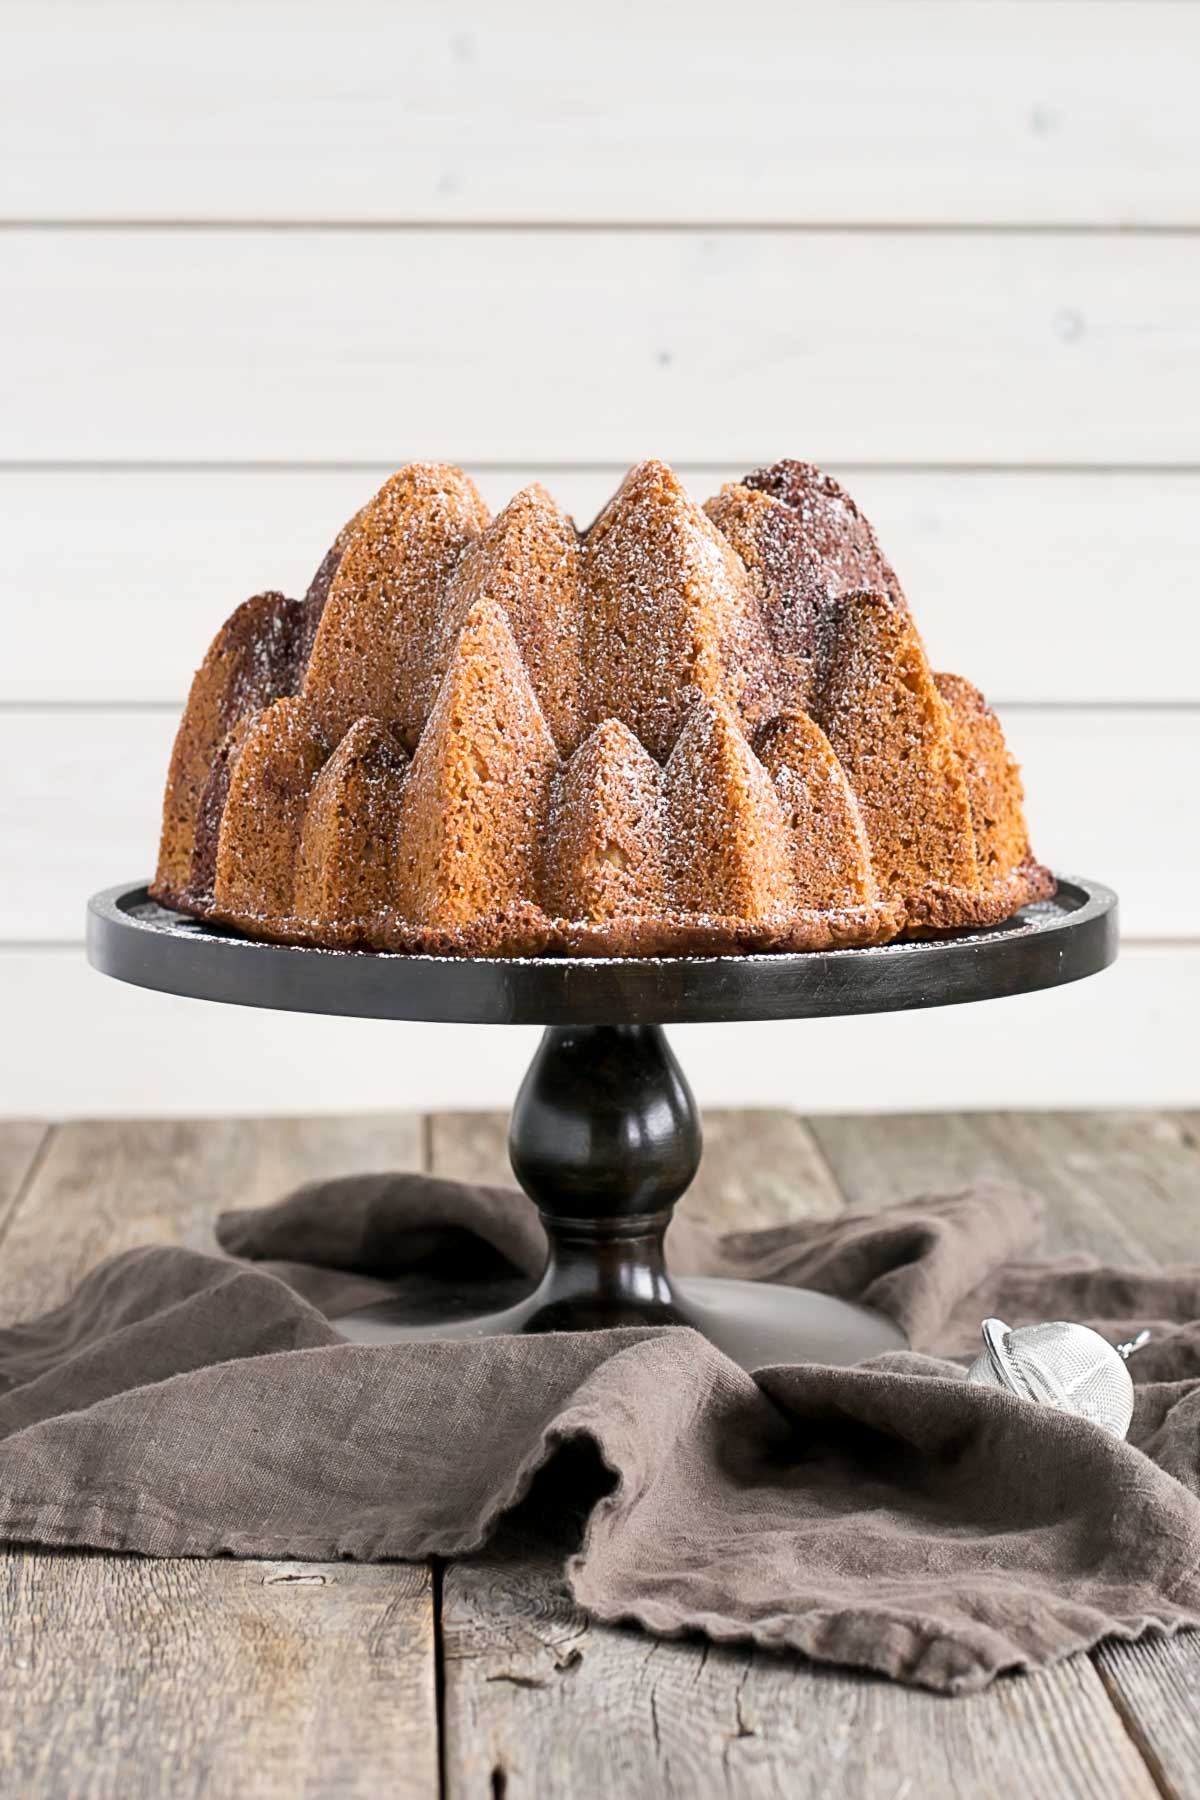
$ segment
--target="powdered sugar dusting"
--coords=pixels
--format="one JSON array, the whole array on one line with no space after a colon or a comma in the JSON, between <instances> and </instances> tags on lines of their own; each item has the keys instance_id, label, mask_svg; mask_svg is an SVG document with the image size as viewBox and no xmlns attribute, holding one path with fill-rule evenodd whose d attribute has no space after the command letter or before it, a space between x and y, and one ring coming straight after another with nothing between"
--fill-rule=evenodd
<instances>
[{"instance_id":1,"label":"powdered sugar dusting","mask_svg":"<svg viewBox=\"0 0 1200 1800\"><path fill-rule=\"evenodd\" d=\"M867 572L911 635L905 655L924 657L898 587L868 524L837 484L805 464L777 464L710 505L707 517L663 463L640 464L582 537L541 488L525 489L494 521L461 471L419 463L399 472L338 536L304 603L280 602L217 697L223 718L282 693L292 697L224 751L233 771L222 815L215 896L188 893L161 872L156 892L270 938L336 947L474 955L771 953L883 942L902 929L996 920L1039 888L1029 863L980 877L964 776L944 704L925 667L936 729L914 736L900 659L885 667L862 624L875 602L849 594ZM934 857L926 803L913 801L887 824L916 843L917 890L883 841L878 769L913 755L916 795L935 766L961 801L958 816L934 820L947 848ZM993 738L964 716L958 739L984 806L1007 802ZM195 826L198 804L180 789L176 809ZM197 732L190 708L180 738Z\"/></svg>"}]
</instances>

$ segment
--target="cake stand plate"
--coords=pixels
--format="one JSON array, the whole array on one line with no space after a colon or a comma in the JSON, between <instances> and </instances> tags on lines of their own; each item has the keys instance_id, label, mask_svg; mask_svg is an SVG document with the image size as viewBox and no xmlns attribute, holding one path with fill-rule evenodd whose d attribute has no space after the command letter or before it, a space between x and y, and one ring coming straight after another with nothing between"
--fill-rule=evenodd
<instances>
[{"instance_id":1,"label":"cake stand plate","mask_svg":"<svg viewBox=\"0 0 1200 1800\"><path fill-rule=\"evenodd\" d=\"M99 971L135 985L196 998L292 1011L423 1021L543 1024L547 1029L512 1109L508 1147L515 1174L542 1217L550 1244L545 1274L535 1291L513 1307L478 1315L479 1294L431 1282L420 1303L387 1300L336 1323L358 1343L625 1326L692 1325L747 1368L807 1360L847 1363L905 1344L898 1327L872 1310L821 1294L764 1283L669 1277L662 1242L675 1203L694 1177L702 1150L698 1109L661 1027L669 1023L819 1017L931 1007L1016 995L1081 979L1105 968L1117 954L1117 896L1098 883L1060 876L1056 897L1024 909L998 928L888 946L795 954L665 958L458 958L317 949L262 943L167 910L150 900L145 884L123 884L100 893L88 904L88 958Z\"/></svg>"}]
</instances>

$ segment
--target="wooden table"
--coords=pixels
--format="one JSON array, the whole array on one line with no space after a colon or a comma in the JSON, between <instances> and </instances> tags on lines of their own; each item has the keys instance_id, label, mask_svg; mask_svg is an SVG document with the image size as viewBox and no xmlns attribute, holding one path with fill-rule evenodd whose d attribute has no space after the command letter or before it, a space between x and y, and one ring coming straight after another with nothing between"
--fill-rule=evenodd
<instances>
[{"instance_id":1,"label":"wooden table","mask_svg":"<svg viewBox=\"0 0 1200 1800\"><path fill-rule=\"evenodd\" d=\"M451 1566L172 1561L11 1549L3 1554L0 1792L25 1796L428 1796L648 1796L929 1797L1191 1796L1200 1791L1200 1634L1140 1646L1110 1645L1038 1676L1004 1680L979 1697L949 1701L790 1658L589 1625L536 1553L512 1546ZM708 1115L706 1160L688 1206L714 1222L747 1226L878 1203L987 1172L1027 1180L1051 1201L1050 1251L1084 1248L1133 1264L1195 1257L1200 1213L1200 1118L1164 1114L996 1115L809 1119L778 1113ZM0 1125L0 1217L4 1319L27 1317L56 1304L99 1259L151 1239L208 1248L218 1207L267 1202L302 1177L403 1166L492 1180L504 1177L503 1121L485 1114L326 1120L17 1124Z\"/></svg>"}]
</instances>

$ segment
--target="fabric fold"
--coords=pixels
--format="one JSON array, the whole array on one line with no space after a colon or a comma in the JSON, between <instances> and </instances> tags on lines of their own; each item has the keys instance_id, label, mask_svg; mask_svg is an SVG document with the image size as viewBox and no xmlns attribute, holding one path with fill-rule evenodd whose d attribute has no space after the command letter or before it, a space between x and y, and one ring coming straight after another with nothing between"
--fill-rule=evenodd
<instances>
[{"instance_id":1,"label":"fabric fold","mask_svg":"<svg viewBox=\"0 0 1200 1800\"><path fill-rule=\"evenodd\" d=\"M310 1184L269 1208L220 1216L220 1255L160 1246L129 1252L94 1270L53 1314L0 1331L0 1532L9 1539L157 1555L412 1558L471 1554L520 1506L559 1544L564 1520L578 1522L563 1563L574 1596L596 1618L793 1650L951 1693L977 1690L1003 1671L1037 1667L1112 1637L1200 1625L1200 1269L1107 1269L1088 1259L1036 1263L1041 1204L1028 1190L993 1182L888 1208L721 1237L681 1219L670 1234L675 1268L812 1287L890 1312L915 1346L851 1369L801 1365L746 1374L690 1330L621 1331L365 1346L345 1342L336 1317L432 1276L487 1295L533 1285L546 1248L535 1211L514 1191L399 1173ZM1139 1385L1130 1441L1120 1442L1081 1420L965 1383L962 1362L988 1312L1010 1321L1072 1316L1120 1339L1151 1323L1155 1339L1129 1366Z\"/></svg>"}]
</instances>

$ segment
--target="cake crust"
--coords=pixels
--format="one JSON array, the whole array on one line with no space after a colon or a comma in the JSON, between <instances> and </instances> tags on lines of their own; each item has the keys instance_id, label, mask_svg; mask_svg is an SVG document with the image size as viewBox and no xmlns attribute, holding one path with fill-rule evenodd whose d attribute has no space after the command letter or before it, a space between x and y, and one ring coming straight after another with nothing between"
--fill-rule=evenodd
<instances>
[{"instance_id":1,"label":"cake crust","mask_svg":"<svg viewBox=\"0 0 1200 1800\"><path fill-rule=\"evenodd\" d=\"M1054 885L1030 852L1020 778L995 716L969 681L932 672L906 599L869 523L841 486L810 464L786 461L748 475L699 508L665 463L638 464L589 530L581 533L542 487L524 489L494 520L461 470L425 463L401 469L338 533L301 602L270 591L244 603L220 631L194 681L168 771L155 899L268 940L325 947L445 955L693 956L821 950L996 924Z\"/></svg>"}]
</instances>

